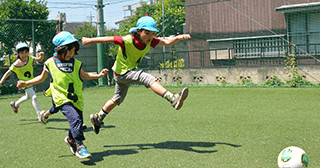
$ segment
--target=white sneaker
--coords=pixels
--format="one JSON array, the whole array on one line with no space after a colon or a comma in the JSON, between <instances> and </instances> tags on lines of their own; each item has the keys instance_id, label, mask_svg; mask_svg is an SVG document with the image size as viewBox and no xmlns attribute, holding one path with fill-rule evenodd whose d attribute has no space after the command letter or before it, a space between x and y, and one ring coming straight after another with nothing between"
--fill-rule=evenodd
<instances>
[{"instance_id":1,"label":"white sneaker","mask_svg":"<svg viewBox=\"0 0 320 168\"><path fill-rule=\"evenodd\" d=\"M43 110L39 113L38 120L38 121L45 125L47 124L48 117L47 117L44 115L46 111L44 110Z\"/></svg>"},{"instance_id":2,"label":"white sneaker","mask_svg":"<svg viewBox=\"0 0 320 168\"><path fill-rule=\"evenodd\" d=\"M18 108L20 108L15 106L15 102L13 100L10 104L10 105L15 113L18 113L18 109Z\"/></svg>"},{"instance_id":3,"label":"white sneaker","mask_svg":"<svg viewBox=\"0 0 320 168\"><path fill-rule=\"evenodd\" d=\"M185 99L187 98L188 94L188 88L186 87L184 88L183 88L181 92L178 94L174 94L172 104L171 102L172 107L173 107L177 110L179 110L182 106Z\"/></svg>"}]
</instances>

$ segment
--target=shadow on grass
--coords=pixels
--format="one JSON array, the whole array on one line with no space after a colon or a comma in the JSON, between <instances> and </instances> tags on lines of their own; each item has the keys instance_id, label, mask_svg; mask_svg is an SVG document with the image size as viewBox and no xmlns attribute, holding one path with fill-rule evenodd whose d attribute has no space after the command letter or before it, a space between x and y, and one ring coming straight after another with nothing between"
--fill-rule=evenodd
<instances>
[{"instance_id":1,"label":"shadow on grass","mask_svg":"<svg viewBox=\"0 0 320 168\"><path fill-rule=\"evenodd\" d=\"M203 153L214 153L219 151L217 150L206 150L206 148L211 148L216 146L217 145L224 145L232 147L241 147L241 145L237 145L228 143L218 142L194 142L174 141L168 141L164 142L147 144L141 144L119 145L109 145L103 146L107 148L118 147L138 147L138 149L134 149L112 150L107 150L103 152L93 153L92 152L93 157L86 161L80 162L86 165L96 165L96 163L102 161L104 156L119 155L127 155L136 154L141 150L163 149L176 150L181 150L190 152ZM203 150L193 149L195 148L200 148L198 147L205 149Z\"/></svg>"},{"instance_id":2,"label":"shadow on grass","mask_svg":"<svg viewBox=\"0 0 320 168\"><path fill-rule=\"evenodd\" d=\"M5 100L18 99L24 95L25 94L11 94L13 95L6 94L8 95L0 95L0 100ZM11 102L8 102L8 106L10 106L9 103Z\"/></svg>"},{"instance_id":3,"label":"shadow on grass","mask_svg":"<svg viewBox=\"0 0 320 168\"><path fill-rule=\"evenodd\" d=\"M19 125L23 125L38 124L42 124L36 119L21 119L20 121L26 122L22 124ZM56 118L56 120L54 117L53 119L49 119L48 122L48 123L51 122L65 122L68 120L66 119L60 119Z\"/></svg>"},{"instance_id":4,"label":"shadow on grass","mask_svg":"<svg viewBox=\"0 0 320 168\"><path fill-rule=\"evenodd\" d=\"M46 129L57 130L69 131L71 129L69 128L62 128L50 127L46 127ZM101 129L108 128L115 128L115 126L114 125L110 125L106 126L102 125L104 126L101 126L100 130L101 132ZM90 126L87 127L87 128L82 131L87 132L93 131L92 127Z\"/></svg>"},{"instance_id":5,"label":"shadow on grass","mask_svg":"<svg viewBox=\"0 0 320 168\"><path fill-rule=\"evenodd\" d=\"M95 153L91 153L92 155L92 157L85 161L80 162L83 163L84 165L88 165L92 166L97 164L96 163L105 160L102 158L106 156L119 155L128 155L137 154L138 152L137 150L131 149L125 149L121 150L109 150L102 152Z\"/></svg>"},{"instance_id":6,"label":"shadow on grass","mask_svg":"<svg viewBox=\"0 0 320 168\"><path fill-rule=\"evenodd\" d=\"M20 121L25 122L20 124L21 125L29 125L36 124L40 124L40 123L36 118L34 119L20 119Z\"/></svg>"},{"instance_id":7,"label":"shadow on grass","mask_svg":"<svg viewBox=\"0 0 320 168\"><path fill-rule=\"evenodd\" d=\"M69 131L70 128L59 128L48 126L52 122L65 122L69 121L67 119L51 118L48 121L48 123L46 129L57 130ZM19 125L25 125L38 124L43 125L36 119L21 119L20 121L26 122L21 124ZM106 126L102 125L100 129L100 131L107 128L115 128L115 126L114 125L110 125ZM87 132L93 131L92 126L91 128L91 124L86 126L88 127L82 131Z\"/></svg>"}]
</instances>

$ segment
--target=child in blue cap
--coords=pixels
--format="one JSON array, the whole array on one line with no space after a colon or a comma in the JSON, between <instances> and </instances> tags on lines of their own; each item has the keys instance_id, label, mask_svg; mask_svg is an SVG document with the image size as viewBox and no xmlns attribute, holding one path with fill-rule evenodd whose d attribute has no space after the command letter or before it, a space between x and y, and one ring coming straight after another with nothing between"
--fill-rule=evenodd
<instances>
[{"instance_id":1,"label":"child in blue cap","mask_svg":"<svg viewBox=\"0 0 320 168\"><path fill-rule=\"evenodd\" d=\"M154 47L158 45L169 46L174 44L183 39L187 39L191 38L189 34L182 34L166 40L164 39L159 39L155 37L156 32L159 32L156 27L156 22L151 16L142 16L137 23L137 27L133 27L128 31L132 34L122 37L116 36L112 37L108 36L91 38L82 38L82 43L85 45L97 43L113 43L120 46L113 68L114 74L114 78L116 82L115 87L115 95L108 101L107 101L99 113L90 115L93 129L97 135L98 134L104 118L113 108L122 103L131 84L139 84L144 85L148 88L150 87L154 92L169 101L174 109L179 110L182 106L184 101L188 95L188 88L183 88L179 94L174 94L168 91L159 83L155 77L141 70L137 69L138 64L151 47Z\"/></svg>"},{"instance_id":2,"label":"child in blue cap","mask_svg":"<svg viewBox=\"0 0 320 168\"><path fill-rule=\"evenodd\" d=\"M83 84L83 79L94 79L101 78L109 71L105 68L98 74L84 72L82 68L82 63L73 56L78 53L79 48L79 44L77 39L73 37L73 35L66 31L62 31L53 38L53 43L56 47L56 51L53 57L49 58L45 63L44 68L41 74L33 79L28 81L18 81L17 86L19 88L43 82L50 73L52 79L50 85L50 93L53 100L54 110L60 110L64 115L67 118L70 128L68 136L64 139L73 154L80 158L87 158L92 156L87 150L83 143L85 139L83 131L83 98L82 94Z\"/></svg>"},{"instance_id":3,"label":"child in blue cap","mask_svg":"<svg viewBox=\"0 0 320 168\"><path fill-rule=\"evenodd\" d=\"M33 73L33 63L36 62L40 62L43 60L44 52L40 52L39 55L41 57L34 57L29 55L29 47L25 42L21 42L16 45L17 58L19 58L10 66L9 70L5 73L0 81L0 85L10 76L12 72L16 73L18 79L21 80L26 81L34 78ZM37 114L38 121L40 116L41 111L38 104L37 97L37 96L32 86L32 85L27 87L23 88L25 92L25 95L21 97L18 101L14 101L10 103L10 105L15 113L18 113L18 109L20 104L25 101L29 99L33 100L32 101L32 104Z\"/></svg>"}]
</instances>

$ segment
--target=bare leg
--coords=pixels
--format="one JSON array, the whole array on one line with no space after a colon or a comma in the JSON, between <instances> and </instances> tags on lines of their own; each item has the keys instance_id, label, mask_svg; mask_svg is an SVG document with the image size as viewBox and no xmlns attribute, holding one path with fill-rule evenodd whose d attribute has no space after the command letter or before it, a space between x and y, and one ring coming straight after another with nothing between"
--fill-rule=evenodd
<instances>
[{"instance_id":1,"label":"bare leg","mask_svg":"<svg viewBox=\"0 0 320 168\"><path fill-rule=\"evenodd\" d=\"M157 94L161 96L162 96L166 93L164 92L167 92L167 88L166 90L158 81L156 81L152 83L151 86L150 86L153 91Z\"/></svg>"},{"instance_id":2,"label":"bare leg","mask_svg":"<svg viewBox=\"0 0 320 168\"><path fill-rule=\"evenodd\" d=\"M48 109L44 114L45 117L50 117L48 116L52 115L49 111Z\"/></svg>"},{"instance_id":3,"label":"bare leg","mask_svg":"<svg viewBox=\"0 0 320 168\"><path fill-rule=\"evenodd\" d=\"M109 100L105 103L105 104L102 109L107 113L109 113L113 108L117 106L117 104L111 99Z\"/></svg>"},{"instance_id":4,"label":"bare leg","mask_svg":"<svg viewBox=\"0 0 320 168\"><path fill-rule=\"evenodd\" d=\"M103 120L106 116L113 108L117 106L117 104L112 100L114 99L109 99L111 100L108 100L98 114L92 114L91 113L90 118L92 125L93 131L97 134L99 133L101 125L105 123L102 122Z\"/></svg>"}]
</instances>

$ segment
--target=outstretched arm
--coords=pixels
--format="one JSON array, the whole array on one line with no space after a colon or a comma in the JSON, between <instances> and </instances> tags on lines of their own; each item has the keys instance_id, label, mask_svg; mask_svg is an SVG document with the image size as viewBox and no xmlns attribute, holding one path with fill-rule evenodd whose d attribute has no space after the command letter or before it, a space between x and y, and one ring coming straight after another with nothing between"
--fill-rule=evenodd
<instances>
[{"instance_id":1,"label":"outstretched arm","mask_svg":"<svg viewBox=\"0 0 320 168\"><path fill-rule=\"evenodd\" d=\"M0 81L0 85L9 77L12 72L10 71L12 70L8 70L3 76Z\"/></svg>"},{"instance_id":2,"label":"outstretched arm","mask_svg":"<svg viewBox=\"0 0 320 168\"><path fill-rule=\"evenodd\" d=\"M82 37L82 41L81 39L83 45L87 45L99 43L112 43L114 42L113 39L115 37L111 36L106 36L102 37L98 37L90 38Z\"/></svg>"},{"instance_id":3,"label":"outstretched arm","mask_svg":"<svg viewBox=\"0 0 320 168\"><path fill-rule=\"evenodd\" d=\"M183 39L187 39L191 38L190 34L184 34L176 36L175 37L164 40L160 40L159 45L166 46L170 46L175 44L181 40Z\"/></svg>"},{"instance_id":4,"label":"outstretched arm","mask_svg":"<svg viewBox=\"0 0 320 168\"><path fill-rule=\"evenodd\" d=\"M37 62L42 62L43 61L44 53L45 52L41 52L39 53L40 57L36 57L34 60Z\"/></svg>"},{"instance_id":5,"label":"outstretched arm","mask_svg":"<svg viewBox=\"0 0 320 168\"><path fill-rule=\"evenodd\" d=\"M83 79L96 79L101 78L106 75L106 73L110 70L106 69L103 69L99 74L93 73L84 72L81 68L80 73L80 77Z\"/></svg>"},{"instance_id":6,"label":"outstretched arm","mask_svg":"<svg viewBox=\"0 0 320 168\"><path fill-rule=\"evenodd\" d=\"M19 81L17 82L17 86L19 89L32 85L38 84L43 82L47 77L49 73L50 72L48 72L45 70L43 70L41 74L38 76L28 81Z\"/></svg>"}]
</instances>

